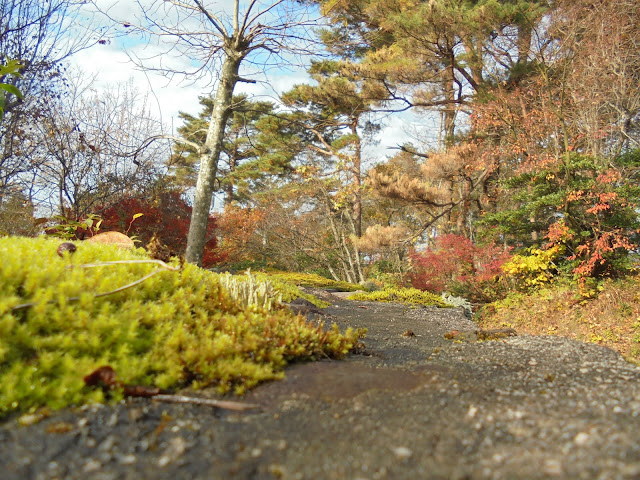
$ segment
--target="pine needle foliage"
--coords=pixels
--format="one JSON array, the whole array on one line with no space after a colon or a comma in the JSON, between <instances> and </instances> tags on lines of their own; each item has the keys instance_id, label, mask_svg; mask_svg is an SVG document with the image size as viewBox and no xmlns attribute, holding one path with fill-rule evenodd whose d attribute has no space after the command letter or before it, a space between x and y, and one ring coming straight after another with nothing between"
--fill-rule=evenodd
<instances>
[{"instance_id":1,"label":"pine needle foliage","mask_svg":"<svg viewBox=\"0 0 640 480\"><path fill-rule=\"evenodd\" d=\"M303 316L294 316L285 309L269 311L257 305L243 306L231 298L215 274L187 263L174 272L166 269L128 289L100 297L95 295L112 291L141 279L160 267L152 263L128 263L87 268L81 266L103 262L149 259L143 249L128 251L111 246L78 242L76 252L59 257L56 251L61 242L57 239L4 237L0 241L0 418L14 412L28 412L44 406L55 408L106 400L103 391L86 388L82 378L98 367L106 365L113 367L122 382L173 389L189 386L196 388L213 386L221 393L232 391L239 394L259 382L283 377L282 370L287 361L320 357L342 357L353 348L362 332L349 329L342 335L335 324L331 329L309 324Z\"/></svg>"}]
</instances>

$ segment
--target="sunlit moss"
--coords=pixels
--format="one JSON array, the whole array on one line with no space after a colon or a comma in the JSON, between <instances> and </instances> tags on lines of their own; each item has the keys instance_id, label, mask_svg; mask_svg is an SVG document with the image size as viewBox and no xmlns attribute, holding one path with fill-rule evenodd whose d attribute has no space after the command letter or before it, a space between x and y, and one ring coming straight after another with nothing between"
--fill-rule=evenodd
<instances>
[{"instance_id":1,"label":"sunlit moss","mask_svg":"<svg viewBox=\"0 0 640 480\"><path fill-rule=\"evenodd\" d=\"M349 296L348 299L355 300L385 302L399 303L421 305L429 305L441 307L451 307L451 305L447 304L441 297L432 293L426 291L422 291L414 288L387 288L387 289L371 292L356 293Z\"/></svg>"},{"instance_id":2,"label":"sunlit moss","mask_svg":"<svg viewBox=\"0 0 640 480\"><path fill-rule=\"evenodd\" d=\"M240 393L261 381L279 378L286 361L317 357L341 357L353 348L362 332L349 330L342 334L335 327L329 330L308 323L304 317L294 316L285 309L270 311L258 306L241 306L221 287L215 274L188 264L172 272L154 264L124 264L82 268L84 264L120 260L140 260L148 258L142 249L129 251L106 245L79 243L76 253L62 257L55 253L60 241L55 239L5 237L0 241L0 417L14 411L28 411L43 406L56 408L103 399L102 392L84 387L83 377L98 367L110 364L124 383L151 385L167 388L215 386L220 392L234 391ZM158 269L163 270L131 288L102 297L95 296L134 282ZM23 303L30 306L15 309Z\"/></svg>"},{"instance_id":3,"label":"sunlit moss","mask_svg":"<svg viewBox=\"0 0 640 480\"><path fill-rule=\"evenodd\" d=\"M361 289L362 286L342 281L337 281L314 274L295 272L277 272L269 272L268 275L271 278L281 279L281 280L295 285L322 288L330 288L345 291L355 291Z\"/></svg>"},{"instance_id":4,"label":"sunlit moss","mask_svg":"<svg viewBox=\"0 0 640 480\"><path fill-rule=\"evenodd\" d=\"M268 310L275 308L282 302L288 303L298 298L306 299L315 305L320 308L326 308L329 304L319 299L313 295L304 292L297 286L277 276L273 276L263 273L253 273L248 270L243 274L239 275L232 275L228 273L218 275L220 282L232 297L244 305L257 305L262 306Z\"/></svg>"}]
</instances>

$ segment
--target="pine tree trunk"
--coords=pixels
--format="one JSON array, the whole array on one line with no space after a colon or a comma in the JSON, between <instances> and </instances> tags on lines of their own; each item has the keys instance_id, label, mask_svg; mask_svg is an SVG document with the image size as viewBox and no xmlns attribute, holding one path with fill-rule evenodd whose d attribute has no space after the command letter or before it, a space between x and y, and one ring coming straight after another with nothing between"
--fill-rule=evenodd
<instances>
[{"instance_id":1,"label":"pine tree trunk","mask_svg":"<svg viewBox=\"0 0 640 480\"><path fill-rule=\"evenodd\" d=\"M219 157L221 150L227 121L231 113L233 91L238 79L239 67L243 56L229 52L226 57L222 67L220 82L217 90L211 117L204 146L200 159L200 168L196 186L196 190L187 242L186 261L201 266L204 249L207 239L207 228L214 190Z\"/></svg>"}]
</instances>

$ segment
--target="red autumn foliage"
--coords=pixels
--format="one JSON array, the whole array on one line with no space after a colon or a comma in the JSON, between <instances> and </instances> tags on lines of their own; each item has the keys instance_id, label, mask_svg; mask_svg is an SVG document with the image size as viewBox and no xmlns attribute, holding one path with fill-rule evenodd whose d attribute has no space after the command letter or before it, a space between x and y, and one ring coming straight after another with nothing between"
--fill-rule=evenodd
<instances>
[{"instance_id":1,"label":"red autumn foliage","mask_svg":"<svg viewBox=\"0 0 640 480\"><path fill-rule=\"evenodd\" d=\"M501 267L511 256L509 252L494 244L477 245L463 235L447 234L437 238L433 246L423 252L414 252L410 254L413 270L409 278L413 287L434 292L449 292L455 295L459 295L473 301L484 301L496 295L497 279L501 272Z\"/></svg>"},{"instance_id":2,"label":"red autumn foliage","mask_svg":"<svg viewBox=\"0 0 640 480\"><path fill-rule=\"evenodd\" d=\"M192 209L182 198L178 192L166 192L151 200L132 197L126 197L119 202L103 210L100 215L103 220L101 227L102 231L113 230L126 233L131 236L135 236L142 246L147 245L154 235L162 244L167 246L173 255L184 255L186 248L186 244ZM210 215L207 231L208 240L205 246L203 258L203 267L209 267L223 260L217 248L216 227L216 218ZM133 220L135 214L143 215Z\"/></svg>"}]
</instances>

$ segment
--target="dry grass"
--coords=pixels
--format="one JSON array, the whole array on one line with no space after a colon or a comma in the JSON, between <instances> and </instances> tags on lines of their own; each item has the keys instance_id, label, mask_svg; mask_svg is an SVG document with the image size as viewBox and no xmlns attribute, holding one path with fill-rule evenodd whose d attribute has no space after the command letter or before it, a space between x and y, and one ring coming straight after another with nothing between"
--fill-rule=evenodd
<instances>
[{"instance_id":1,"label":"dry grass","mask_svg":"<svg viewBox=\"0 0 640 480\"><path fill-rule=\"evenodd\" d=\"M606 346L618 351L629 361L640 364L640 277L635 276L619 280L606 280L597 298L586 300L580 296L575 286L566 285L555 285L528 295L522 294L514 294L504 300L487 305L476 316L477 323L483 328L498 328L511 327L521 334L556 335Z\"/></svg>"}]
</instances>

